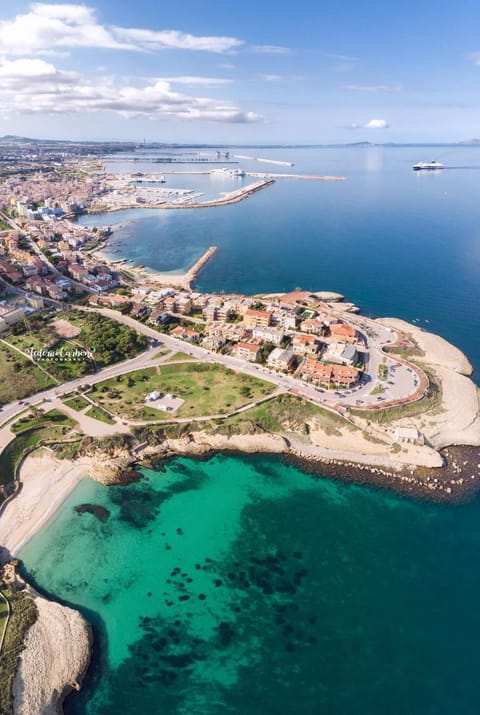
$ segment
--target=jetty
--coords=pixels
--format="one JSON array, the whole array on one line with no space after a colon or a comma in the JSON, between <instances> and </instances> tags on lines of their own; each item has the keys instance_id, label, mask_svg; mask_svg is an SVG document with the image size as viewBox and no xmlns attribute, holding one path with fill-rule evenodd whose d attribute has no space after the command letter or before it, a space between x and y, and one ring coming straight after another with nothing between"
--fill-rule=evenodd
<instances>
[{"instance_id":1,"label":"jetty","mask_svg":"<svg viewBox=\"0 0 480 715\"><path fill-rule=\"evenodd\" d=\"M210 246L185 273L169 272L164 273L155 271L144 266L131 266L123 259L120 261L107 261L111 266L115 264L125 270L127 276L134 278L137 284L142 284L160 286L169 286L185 290L190 290L199 273L216 252L219 248L216 246Z\"/></svg>"},{"instance_id":2,"label":"jetty","mask_svg":"<svg viewBox=\"0 0 480 715\"><path fill-rule=\"evenodd\" d=\"M188 287L191 288L198 275L207 262L211 259L218 249L218 246L210 246L205 252L190 268L186 273L183 278L188 282Z\"/></svg>"},{"instance_id":3,"label":"jetty","mask_svg":"<svg viewBox=\"0 0 480 715\"><path fill-rule=\"evenodd\" d=\"M190 190L176 190L181 194L178 199L158 203L145 199L140 202L138 193L125 195L125 201L121 203L118 202L118 196L116 205L98 204L90 206L86 213L109 213L121 210L137 208L160 209L164 210L205 208L221 206L237 203L243 200L257 192L274 184L274 179L262 177L259 181L241 187L233 191L222 193L219 198L202 201L197 200L201 194L195 194ZM163 190L158 189L157 194Z\"/></svg>"},{"instance_id":4,"label":"jetty","mask_svg":"<svg viewBox=\"0 0 480 715\"><path fill-rule=\"evenodd\" d=\"M344 176L328 175L305 175L301 174L279 173L250 172L249 172L246 174L251 177L259 177L276 179L283 178L298 179L309 180L332 181L344 181L348 178Z\"/></svg>"},{"instance_id":5,"label":"jetty","mask_svg":"<svg viewBox=\"0 0 480 715\"><path fill-rule=\"evenodd\" d=\"M258 162L269 163L278 165L289 166L294 166L294 163L285 161L257 157L242 155L234 155L234 158L238 159L258 161Z\"/></svg>"}]
</instances>

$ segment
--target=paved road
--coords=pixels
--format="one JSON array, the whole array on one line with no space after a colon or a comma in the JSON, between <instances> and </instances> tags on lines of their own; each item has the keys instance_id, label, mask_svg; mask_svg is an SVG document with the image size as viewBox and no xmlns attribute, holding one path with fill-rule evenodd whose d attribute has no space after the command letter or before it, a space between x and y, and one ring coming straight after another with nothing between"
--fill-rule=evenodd
<instances>
[{"instance_id":1,"label":"paved road","mask_svg":"<svg viewBox=\"0 0 480 715\"><path fill-rule=\"evenodd\" d=\"M355 321L364 339L365 349L368 355L368 363L369 375L358 385L349 390L325 391L307 384L291 376L277 373L261 365L247 363L237 358L212 352L206 349L160 333L154 329L130 317L110 309L100 309L99 312L132 328L148 337L161 340L167 347L188 353L196 358L219 364L267 380L317 403L330 408L340 405L362 407L371 406L406 398L416 392L420 377L410 368L405 366L394 358L386 356L381 350L382 346L394 343L397 337L394 331L366 318L362 318ZM386 389L382 395L371 395L372 390L379 382L377 378L378 367L384 358L389 369L389 381L380 383ZM98 309L82 308L90 311Z\"/></svg>"},{"instance_id":2,"label":"paved road","mask_svg":"<svg viewBox=\"0 0 480 715\"><path fill-rule=\"evenodd\" d=\"M107 308L101 309L76 306L76 308L89 312L98 312L136 330L140 333L154 340L158 343L136 357L106 368L94 374L72 380L32 396L22 403L16 402L5 405L0 413L0 426L25 409L25 405L37 405L64 395L85 384L95 384L104 380L135 370L153 366L162 362L162 357L154 359L160 344L171 350L184 352L197 359L216 364L265 380L325 407L336 410L341 405L363 407L380 403L375 396L369 395L376 383L376 372L383 356L379 349L381 345L393 342L395 337L392 331L371 321L369 328L371 335L368 339L369 367L372 379L368 379L352 389L339 392L325 391L307 384L289 375L278 374L260 365L247 363L237 358L212 352L202 347L190 344L162 333L128 316ZM386 391L382 397L385 402L406 397L417 390L416 382L418 378L412 369L403 365L395 367L397 360L386 358L389 369L389 381L386 385ZM101 344L96 348L101 352Z\"/></svg>"}]
</instances>

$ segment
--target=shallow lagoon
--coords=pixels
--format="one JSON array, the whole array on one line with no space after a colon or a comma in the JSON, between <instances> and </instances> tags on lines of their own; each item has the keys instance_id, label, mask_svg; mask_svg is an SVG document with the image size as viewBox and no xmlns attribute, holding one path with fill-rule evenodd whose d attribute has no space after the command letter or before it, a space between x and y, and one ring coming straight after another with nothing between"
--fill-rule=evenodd
<instances>
[{"instance_id":1,"label":"shallow lagoon","mask_svg":"<svg viewBox=\"0 0 480 715\"><path fill-rule=\"evenodd\" d=\"M85 690L67 701L66 714L104 715L117 712L186 715L314 714L320 712L353 715L358 713L442 715L478 713L480 693L476 676L480 633L479 502L452 508L413 502L379 490L314 478L272 456L238 457L218 455L205 462L176 458L160 471L147 470L138 484L109 489L85 479L52 522L22 550L21 556L40 587L79 607L96 625L96 659ZM88 513L78 514L73 508L86 502L104 506L111 514L105 522Z\"/></svg>"}]
</instances>

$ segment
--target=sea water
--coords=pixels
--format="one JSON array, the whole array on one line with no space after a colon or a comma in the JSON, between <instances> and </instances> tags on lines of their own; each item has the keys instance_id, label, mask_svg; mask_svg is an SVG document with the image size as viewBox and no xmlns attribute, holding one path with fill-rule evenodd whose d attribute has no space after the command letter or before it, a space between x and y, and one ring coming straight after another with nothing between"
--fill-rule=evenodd
<instances>
[{"instance_id":1,"label":"sea water","mask_svg":"<svg viewBox=\"0 0 480 715\"><path fill-rule=\"evenodd\" d=\"M480 503L449 507L406 500L389 492L313 477L271 456L238 457L218 455L205 462L176 458L159 470L145 470L141 481L126 487L105 487L84 479L56 516L20 553L26 568L40 588L81 610L95 625L94 661L83 692L68 697L65 708L67 715L147 714L152 715L316 715L385 715L473 715L479 713L478 646L480 639ZM78 514L74 507L86 503L104 507L108 512Z\"/></svg>"},{"instance_id":2,"label":"sea water","mask_svg":"<svg viewBox=\"0 0 480 715\"><path fill-rule=\"evenodd\" d=\"M477 309L480 294L480 231L478 219L478 190L480 179L480 147L398 147L366 146L248 150L239 152L295 162L293 167L240 160L239 166L250 171L346 176L346 181L322 181L295 179L278 179L275 184L237 204L214 208L164 211L141 209L81 218L90 225L124 224L124 228L115 231L108 245L112 258L125 258L160 271L186 270L210 245L218 245L218 251L199 274L196 285L199 290L249 293L284 292L296 288L337 291L358 304L367 315L399 317L438 333L466 351L474 365L480 366L480 313ZM212 195L211 176L167 175L167 184L200 189L203 182ZM411 165L432 155L446 165L444 171L414 172ZM219 191L232 190L257 179L248 177L223 179ZM110 164L109 169L152 171L152 164Z\"/></svg>"},{"instance_id":3,"label":"sea water","mask_svg":"<svg viewBox=\"0 0 480 715\"><path fill-rule=\"evenodd\" d=\"M79 608L95 626L94 661L83 692L67 699L66 715L106 715L112 713L146 713L172 715L385 715L477 715L480 709L477 668L480 633L480 500L465 506L439 506L401 498L389 492L313 478L273 457L235 457L218 455L205 463L176 458L162 471L148 471L137 485L107 489L85 479L48 526L21 551L25 566L46 591ZM477 368L480 364L480 237L478 221L479 148L370 147L264 150L264 156L294 161L295 168L240 162L248 170L347 175L345 183L286 179L238 204L214 209L126 212L82 219L92 225L127 224L114 233L109 251L160 271L184 269L211 244L220 248L198 277L199 290L249 293L303 289L341 291L367 314L398 316L440 334L463 349ZM435 158L447 166L442 172L413 173L412 163ZM104 522L91 513L78 514L73 506L88 503L103 506L111 513ZM202 178L196 176L192 188L201 191Z\"/></svg>"}]
</instances>

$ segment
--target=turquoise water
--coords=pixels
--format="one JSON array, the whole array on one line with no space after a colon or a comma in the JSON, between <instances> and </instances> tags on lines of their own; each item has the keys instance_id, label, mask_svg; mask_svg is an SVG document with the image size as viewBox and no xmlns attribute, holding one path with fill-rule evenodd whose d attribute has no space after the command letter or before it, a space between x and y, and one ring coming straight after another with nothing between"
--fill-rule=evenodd
<instances>
[{"instance_id":1,"label":"turquoise water","mask_svg":"<svg viewBox=\"0 0 480 715\"><path fill-rule=\"evenodd\" d=\"M453 507L417 503L380 490L315 479L271 457L243 458L219 455L205 463L177 458L162 471L146 471L138 485L107 489L85 479L51 523L24 548L21 555L41 588L80 608L95 625L95 660L83 692L67 700L66 715L96 715L140 713L175 715L453 715L477 715L480 709L477 667L480 638L480 501ZM161 271L185 268L211 244L220 249L199 276L199 289L246 292L283 291L298 287L339 291L374 315L397 315L441 334L464 350L477 368L480 364L480 234L478 224L479 147L433 149L370 147L366 148L270 150L262 155L296 161L291 171L348 175L347 183L282 181L239 204L215 209L167 212L136 211L83 219L97 225L136 220L114 234L111 251ZM414 174L411 164L435 158L448 166L442 173ZM111 514L105 521L73 510L84 502L104 506ZM279 166L241 163L245 169L283 171ZM202 176L186 183L176 184L202 190Z\"/></svg>"},{"instance_id":2,"label":"turquoise water","mask_svg":"<svg viewBox=\"0 0 480 715\"><path fill-rule=\"evenodd\" d=\"M480 503L451 508L413 502L379 490L314 478L272 457L217 456L205 462L177 458L160 471L146 470L142 481L124 488L106 488L84 479L55 519L22 550L21 557L39 585L82 610L96 625L95 664L83 692L67 699L66 715L93 715L147 713L154 715L314 715L321 713L340 715L442 715L479 713L478 669L480 566ZM90 513L79 515L73 508L86 502L104 506L111 514L104 522Z\"/></svg>"},{"instance_id":3,"label":"turquoise water","mask_svg":"<svg viewBox=\"0 0 480 715\"><path fill-rule=\"evenodd\" d=\"M478 189L480 177L480 147L433 148L374 147L255 150L258 155L295 161L294 168L243 161L239 163L245 170L345 175L347 182L284 180L238 204L217 208L164 212L136 211L131 214L138 222L115 233L110 244L116 258L125 257L162 271L188 267L210 244L220 248L198 277L197 287L202 290L251 293L285 291L296 288L339 291L374 315L394 315L410 321L419 317L421 325L439 333L463 349L475 365L480 365L480 314L478 308L480 277L480 231L478 221ZM448 167L442 172L412 172L412 164L433 154ZM96 223L124 222L129 216L126 212L82 219ZM211 185L211 177L195 177L195 189ZM190 176L167 178L180 186L190 186ZM152 164L112 166L149 171Z\"/></svg>"}]
</instances>

